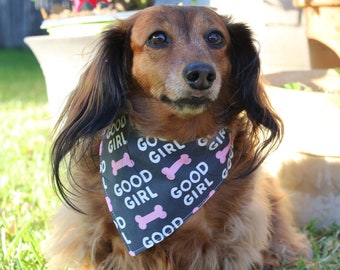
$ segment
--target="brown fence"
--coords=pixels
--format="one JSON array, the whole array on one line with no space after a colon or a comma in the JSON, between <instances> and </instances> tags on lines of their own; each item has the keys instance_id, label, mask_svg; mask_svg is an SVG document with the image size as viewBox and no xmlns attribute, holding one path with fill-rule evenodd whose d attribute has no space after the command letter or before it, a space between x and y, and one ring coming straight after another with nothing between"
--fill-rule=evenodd
<instances>
[{"instance_id":1,"label":"brown fence","mask_svg":"<svg viewBox=\"0 0 340 270\"><path fill-rule=\"evenodd\" d=\"M22 39L26 36L45 34L41 29L40 31L40 26L42 19L40 12L34 8L34 3L30 0L0 0L0 47L10 48L15 47L25 47Z\"/></svg>"}]
</instances>

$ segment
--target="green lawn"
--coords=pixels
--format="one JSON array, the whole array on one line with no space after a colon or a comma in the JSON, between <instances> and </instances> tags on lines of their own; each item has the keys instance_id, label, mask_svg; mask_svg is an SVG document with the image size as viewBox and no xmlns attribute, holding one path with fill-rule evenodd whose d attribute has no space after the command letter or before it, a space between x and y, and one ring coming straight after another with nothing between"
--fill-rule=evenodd
<instances>
[{"instance_id":1,"label":"green lawn","mask_svg":"<svg viewBox=\"0 0 340 270\"><path fill-rule=\"evenodd\" d=\"M47 107L47 99L44 81L41 70L33 55L29 51L13 50L0 50L0 121L1 125L0 138L0 231L1 236L0 249L0 269L45 269L45 261L42 254L46 233L48 216L55 207L57 201L52 193L48 177L48 160L50 124L50 117Z\"/></svg>"},{"instance_id":2,"label":"green lawn","mask_svg":"<svg viewBox=\"0 0 340 270\"><path fill-rule=\"evenodd\" d=\"M0 121L1 125L0 138L0 269L7 270L18 269L33 270L46 268L46 262L43 255L48 226L48 219L56 209L59 202L53 193L49 180L49 173L48 154L50 143L51 118L48 112L44 80L39 66L31 52L18 50L0 50ZM313 262L305 262L301 261L295 266L284 268L287 269L331 269L336 270L340 269L340 228L335 226L317 233L312 224L307 229L307 233L313 244L315 258Z\"/></svg>"}]
</instances>

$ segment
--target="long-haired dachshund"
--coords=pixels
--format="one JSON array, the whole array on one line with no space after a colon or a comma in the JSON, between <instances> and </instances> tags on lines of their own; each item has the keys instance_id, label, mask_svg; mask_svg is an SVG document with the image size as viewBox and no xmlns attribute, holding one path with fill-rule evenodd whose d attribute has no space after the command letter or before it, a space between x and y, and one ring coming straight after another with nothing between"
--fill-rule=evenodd
<instances>
[{"instance_id":1,"label":"long-haired dachshund","mask_svg":"<svg viewBox=\"0 0 340 270\"><path fill-rule=\"evenodd\" d=\"M52 161L55 187L67 205L54 217L50 267L69 266L78 269L184 269L267 269L295 261L300 257L311 257L309 242L295 228L283 193L270 177L260 170L259 166L268 154L280 143L283 131L282 122L273 110L259 80L260 66L259 56L250 30L243 23L233 23L229 17L224 17L207 8L199 7L158 6L145 9L126 20L120 21L103 33L98 49L82 76L76 89L71 95L59 121L57 137L52 148ZM66 161L66 169L61 165Z\"/></svg>"}]
</instances>

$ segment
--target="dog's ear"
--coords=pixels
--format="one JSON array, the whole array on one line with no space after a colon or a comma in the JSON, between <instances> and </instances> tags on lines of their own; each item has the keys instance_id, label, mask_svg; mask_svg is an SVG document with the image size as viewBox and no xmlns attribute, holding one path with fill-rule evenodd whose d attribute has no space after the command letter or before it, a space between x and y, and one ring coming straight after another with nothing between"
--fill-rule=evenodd
<instances>
[{"instance_id":1,"label":"dog's ear","mask_svg":"<svg viewBox=\"0 0 340 270\"><path fill-rule=\"evenodd\" d=\"M131 51L129 43L129 25L125 20L104 32L99 42L95 53L80 78L78 85L69 98L60 119L63 125L63 131L68 130L68 133L72 133L72 136L81 137L85 137L94 133L106 126L115 118L122 105L122 101L126 91L126 82L128 70L130 69Z\"/></svg>"},{"instance_id":2,"label":"dog's ear","mask_svg":"<svg viewBox=\"0 0 340 270\"><path fill-rule=\"evenodd\" d=\"M271 130L278 129L276 120L277 116L274 114L263 87L259 80L260 74L260 62L258 49L256 47L251 30L244 23L232 23L230 18L228 17L223 19L230 34L231 42L229 52L229 56L232 68L231 73L232 86L235 92L233 94L237 101L240 111L245 110L250 120L256 125L261 125Z\"/></svg>"},{"instance_id":3,"label":"dog's ear","mask_svg":"<svg viewBox=\"0 0 340 270\"><path fill-rule=\"evenodd\" d=\"M251 30L243 23L232 23L230 18L225 18L225 23L231 38L231 43L229 46L228 56L230 60L232 69L230 78L233 90L233 97L236 98L236 105L240 111L246 110L250 119L255 122L267 126L268 119L265 119L266 111L265 104L262 104L261 93L261 89L259 89L260 61L258 51L254 43Z\"/></svg>"},{"instance_id":4,"label":"dog's ear","mask_svg":"<svg viewBox=\"0 0 340 270\"><path fill-rule=\"evenodd\" d=\"M230 35L231 41L228 54L231 64L231 70L230 83L232 90L232 102L230 110L235 114L244 110L252 124L252 135L260 137L257 135L260 130L263 130L265 134L262 138L263 144L259 146L255 155L256 163L259 164L273 147L278 145L282 138L283 128L282 122L272 108L260 79L260 62L258 48L254 45L256 44L251 31L244 23L233 23L230 17L223 17L226 26Z\"/></svg>"},{"instance_id":5,"label":"dog's ear","mask_svg":"<svg viewBox=\"0 0 340 270\"><path fill-rule=\"evenodd\" d=\"M55 128L58 135L52 147L52 168L57 190L64 200L72 206L66 195L66 190L60 180L59 169L61 161L68 153L76 152L81 155L75 148L82 144L80 151L84 152L87 150L97 133L115 119L124 103L124 97L127 90L127 75L129 72L131 64L130 33L132 23L131 19L117 23L109 29L104 32L98 43L96 50L80 78L79 82L75 90L71 94ZM87 145L83 146L86 141Z\"/></svg>"}]
</instances>

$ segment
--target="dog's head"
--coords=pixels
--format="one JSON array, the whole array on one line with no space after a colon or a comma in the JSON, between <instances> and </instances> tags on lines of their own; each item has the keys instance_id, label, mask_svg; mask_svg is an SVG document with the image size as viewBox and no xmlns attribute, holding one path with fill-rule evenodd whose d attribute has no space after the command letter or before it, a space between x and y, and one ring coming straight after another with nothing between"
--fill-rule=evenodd
<instances>
[{"instance_id":1,"label":"dog's head","mask_svg":"<svg viewBox=\"0 0 340 270\"><path fill-rule=\"evenodd\" d=\"M145 10L142 15L136 16L130 33L130 45L133 53L132 64L132 76L141 90L151 97L165 104L167 108L175 114L185 117L199 114L207 110L212 103L217 100L223 85L230 72L230 60L227 56L231 41L229 33L222 18L209 9L197 8L187 8L171 6L167 7L156 7Z\"/></svg>"},{"instance_id":2,"label":"dog's head","mask_svg":"<svg viewBox=\"0 0 340 270\"><path fill-rule=\"evenodd\" d=\"M279 119L272 110L259 80L260 66L259 56L250 31L246 25L232 22L231 18L221 16L208 8L200 7L156 6L141 11L128 19L117 22L103 34L97 51L81 78L78 86L71 96L61 117L62 129L53 146L53 157L54 172L59 190L63 188L59 176L59 165L65 155L76 148L89 138L94 138L97 133L111 123L122 110L127 110L145 135L156 135L157 126L170 126L177 123L171 138L176 139L176 128L182 125L187 129L198 130L197 136L211 135L222 125L227 126L242 115L250 129L248 138L255 147L254 164L259 164L260 153L271 143L280 137L281 132ZM260 136L258 130L269 130L269 134L263 141L262 145L258 143ZM167 137L164 131L160 136ZM250 149L245 147L245 152Z\"/></svg>"}]
</instances>

